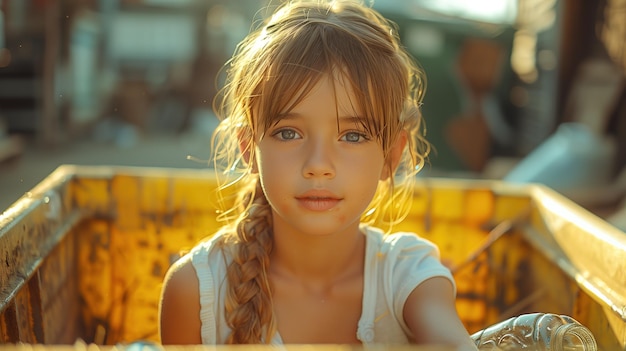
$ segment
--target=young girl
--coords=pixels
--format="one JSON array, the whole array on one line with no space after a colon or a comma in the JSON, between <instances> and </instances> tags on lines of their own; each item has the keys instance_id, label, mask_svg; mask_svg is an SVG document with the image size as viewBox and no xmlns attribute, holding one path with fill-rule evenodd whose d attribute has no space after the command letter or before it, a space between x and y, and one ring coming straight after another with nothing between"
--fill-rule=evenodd
<instances>
[{"instance_id":1,"label":"young girl","mask_svg":"<svg viewBox=\"0 0 626 351\"><path fill-rule=\"evenodd\" d=\"M418 107L423 94L423 74L400 45L397 29L374 10L354 1L301 0L284 4L261 29L250 34L240 45L230 63L223 99L223 119L214 137L215 167L228 175L219 189L230 191L235 186L240 195L235 206L224 213L231 219L217 234L203 242L174 264L164 280L160 310L160 331L163 344L328 343L336 344L413 343L451 344L465 350L475 349L455 310L455 288L452 276L439 261L437 247L413 233L385 233L371 223L396 223L406 214L412 182L427 153L427 144L420 134L421 117Z\"/></svg>"}]
</instances>

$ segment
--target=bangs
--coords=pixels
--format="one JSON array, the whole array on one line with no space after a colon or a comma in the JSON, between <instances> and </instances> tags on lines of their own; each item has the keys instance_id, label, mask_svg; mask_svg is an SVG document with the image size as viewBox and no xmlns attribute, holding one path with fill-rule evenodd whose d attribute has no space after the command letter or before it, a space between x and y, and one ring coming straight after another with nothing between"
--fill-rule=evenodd
<instances>
[{"instance_id":1,"label":"bangs","mask_svg":"<svg viewBox=\"0 0 626 351\"><path fill-rule=\"evenodd\" d=\"M262 75L261 82L254 93L256 101L252 105L258 128L261 135L303 100L320 79L326 74L341 77L352 91L355 99L352 103L355 111L359 111L363 114L364 126L369 134L380 140L385 140L400 128L400 117L408 90L407 73L391 45L381 45L379 37L367 42L367 36L354 34L355 28L345 29L331 21L336 14L325 12L319 15L326 18L314 18L315 14L310 13L298 23L296 29L282 33L272 32L272 28L283 27L285 24L267 28L265 46L266 57L256 58L269 63ZM368 28L362 32L371 32L372 28Z\"/></svg>"}]
</instances>

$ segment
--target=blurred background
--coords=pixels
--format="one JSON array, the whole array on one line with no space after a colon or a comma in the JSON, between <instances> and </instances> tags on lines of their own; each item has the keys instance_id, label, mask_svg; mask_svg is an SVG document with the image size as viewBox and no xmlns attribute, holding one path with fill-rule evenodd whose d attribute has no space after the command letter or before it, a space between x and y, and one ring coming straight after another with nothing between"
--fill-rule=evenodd
<instances>
[{"instance_id":1,"label":"blurred background","mask_svg":"<svg viewBox=\"0 0 626 351\"><path fill-rule=\"evenodd\" d=\"M514 182L539 182L552 187L621 228L626 228L626 13L626 0L380 0L368 1L384 15L398 24L403 43L427 71L428 85L423 107L428 138L435 148L421 176L499 179ZM61 164L208 168L210 135L217 122L212 110L212 101L221 78L219 70L254 23L259 23L280 0L51 0L0 0L0 208L5 209Z\"/></svg>"}]
</instances>

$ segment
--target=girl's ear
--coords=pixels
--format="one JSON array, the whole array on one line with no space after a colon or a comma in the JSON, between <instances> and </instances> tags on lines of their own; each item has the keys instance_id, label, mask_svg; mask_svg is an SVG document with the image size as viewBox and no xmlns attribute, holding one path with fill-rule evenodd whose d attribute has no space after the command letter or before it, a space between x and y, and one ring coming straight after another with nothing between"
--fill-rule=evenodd
<instances>
[{"instance_id":1,"label":"girl's ear","mask_svg":"<svg viewBox=\"0 0 626 351\"><path fill-rule=\"evenodd\" d=\"M396 170L401 160L403 152L408 140L407 131L401 131L396 140L389 151L386 162L385 166L381 174L380 180L385 180L391 177Z\"/></svg>"},{"instance_id":2,"label":"girl's ear","mask_svg":"<svg viewBox=\"0 0 626 351\"><path fill-rule=\"evenodd\" d=\"M258 170L256 166L256 161L252 149L253 147L252 136L249 130L242 129L238 131L238 136L237 134L238 139L239 149L243 160L246 164L250 166L250 171L257 174Z\"/></svg>"}]
</instances>

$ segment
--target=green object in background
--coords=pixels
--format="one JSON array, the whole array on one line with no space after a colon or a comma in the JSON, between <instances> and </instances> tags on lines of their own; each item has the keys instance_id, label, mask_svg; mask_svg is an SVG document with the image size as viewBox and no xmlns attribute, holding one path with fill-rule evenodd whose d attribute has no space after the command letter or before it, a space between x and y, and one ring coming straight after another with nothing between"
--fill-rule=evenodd
<instances>
[{"instance_id":1,"label":"green object in background","mask_svg":"<svg viewBox=\"0 0 626 351\"><path fill-rule=\"evenodd\" d=\"M478 38L492 40L502 46L507 56L494 96L508 113L506 122L510 124L515 117L510 106L509 93L514 77L508 59L511 50L514 29L507 25L493 25L484 27L468 21L439 18L432 16L428 18L407 18L404 13L393 12L383 14L398 24L401 38L409 50L426 72L427 86L422 108L427 133L426 137L433 147L428 164L423 174L427 175L429 171L438 173L455 172L467 172L469 169L459 155L454 151L446 140L445 129L449 122L461 114L464 106L464 89L456 70L458 52L466 38ZM495 145L493 152L500 152Z\"/></svg>"},{"instance_id":2,"label":"green object in background","mask_svg":"<svg viewBox=\"0 0 626 351\"><path fill-rule=\"evenodd\" d=\"M447 44L441 57L425 58L418 58L427 75L427 88L422 107L422 111L427 132L426 137L432 145L433 149L429 157L431 168L456 171L466 169L463 163L445 140L444 129L449 120L461 112L461 96L458 84L452 74L451 69L456 51L453 45Z\"/></svg>"}]
</instances>

